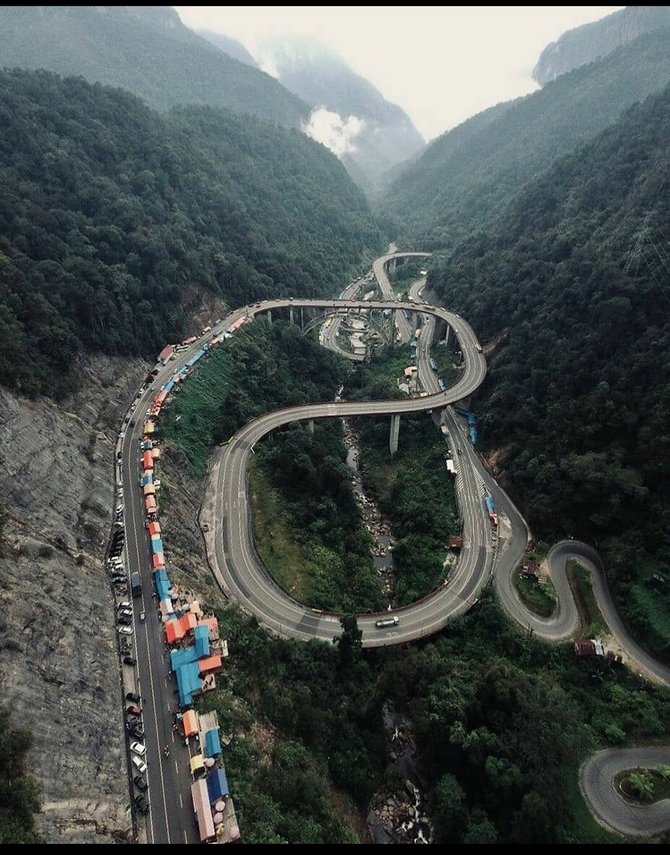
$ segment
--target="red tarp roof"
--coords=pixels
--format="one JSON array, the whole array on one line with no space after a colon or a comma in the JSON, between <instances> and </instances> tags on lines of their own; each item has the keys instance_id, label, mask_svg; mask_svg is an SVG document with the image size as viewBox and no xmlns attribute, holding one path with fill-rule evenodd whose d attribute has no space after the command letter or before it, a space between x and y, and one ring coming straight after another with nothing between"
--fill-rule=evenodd
<instances>
[{"instance_id":1,"label":"red tarp roof","mask_svg":"<svg viewBox=\"0 0 670 855\"><path fill-rule=\"evenodd\" d=\"M171 645L182 639L184 635L183 629L179 620L168 620L164 625L167 644Z\"/></svg>"},{"instance_id":2,"label":"red tarp roof","mask_svg":"<svg viewBox=\"0 0 670 855\"><path fill-rule=\"evenodd\" d=\"M174 345L168 343L159 354L158 359L162 361L167 362L174 353Z\"/></svg>"},{"instance_id":3,"label":"red tarp roof","mask_svg":"<svg viewBox=\"0 0 670 855\"><path fill-rule=\"evenodd\" d=\"M159 553L152 556L152 566L153 570L158 569L165 567L165 559L163 553Z\"/></svg>"},{"instance_id":4,"label":"red tarp roof","mask_svg":"<svg viewBox=\"0 0 670 855\"><path fill-rule=\"evenodd\" d=\"M218 669L222 667L222 660L220 655L214 655L201 660L200 659L199 666L201 674Z\"/></svg>"},{"instance_id":5,"label":"red tarp roof","mask_svg":"<svg viewBox=\"0 0 670 855\"><path fill-rule=\"evenodd\" d=\"M149 523L147 527L150 535L152 537L156 535L160 537L161 533L161 528L159 522L154 521Z\"/></svg>"},{"instance_id":6,"label":"red tarp roof","mask_svg":"<svg viewBox=\"0 0 670 855\"><path fill-rule=\"evenodd\" d=\"M154 496L147 496L145 499L145 507L147 512L151 513L156 511L157 507L156 502Z\"/></svg>"},{"instance_id":7,"label":"red tarp roof","mask_svg":"<svg viewBox=\"0 0 670 855\"><path fill-rule=\"evenodd\" d=\"M153 470L153 456L151 451L145 451L143 455L143 462L144 470Z\"/></svg>"}]
</instances>

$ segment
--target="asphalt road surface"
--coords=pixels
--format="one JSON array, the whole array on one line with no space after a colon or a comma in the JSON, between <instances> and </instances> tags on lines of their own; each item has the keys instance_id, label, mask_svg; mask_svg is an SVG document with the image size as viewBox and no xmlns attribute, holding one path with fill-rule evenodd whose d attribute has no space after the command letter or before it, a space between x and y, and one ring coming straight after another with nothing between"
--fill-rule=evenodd
<instances>
[{"instance_id":1,"label":"asphalt road surface","mask_svg":"<svg viewBox=\"0 0 670 855\"><path fill-rule=\"evenodd\" d=\"M594 590L601 611L625 652L656 680L670 686L670 670L645 653L628 634L613 605L597 553L585 544L562 540L549 554L550 569L560 602L557 614L545 621L525 609L512 585L512 572L522 556L530 533L519 512L482 465L452 404L467 397L479 387L487 372L475 334L465 320L445 309L419 304L417 299L424 282L414 284L409 301L397 302L384 268L393 257L428 254L392 252L374 262L374 271L385 300L355 301L346 292L341 300L272 300L235 310L190 348L162 367L149 388L143 388L129 411L118 448L117 481L122 483L126 533L125 562L129 574L140 572L143 582L143 596L133 601L135 616L133 642L136 670L124 665L124 681L133 685L142 697L151 812L140 820L141 837L151 843L197 842L192 816L188 749L172 739L172 713L177 701L154 599L142 492L139 488L141 427L147 408L163 384L189 359L193 352L241 317L253 317L272 309L307 308L394 308L402 341L408 341L413 331L404 313L421 312L424 321L417 349L419 379L429 396L398 401L328 403L289 408L266 414L243 427L214 454L200 518L210 566L222 589L271 631L286 637L332 641L342 634L338 615L326 614L299 604L270 579L254 549L248 500L247 465L255 443L271 431L290 422L346 416L391 415L432 410L459 471L455 481L465 545L450 582L417 603L394 612L400 618L398 626L381 630L374 625L379 615L359 615L364 647L403 643L432 634L476 603L480 592L491 577L504 608L522 626L532 628L538 636L553 641L567 640L576 630L577 613L564 570L568 559L575 558L591 570ZM625 805L612 788L613 775L628 765L655 765L669 762L667 747L629 750L616 749L594 755L583 768L580 785L597 819L623 834L651 834L670 826L669 802L638 808ZM454 329L465 361L463 370L455 385L441 393L428 359L436 322L440 320ZM486 493L494 496L506 534L494 534L484 503ZM138 620L140 610L147 614L144 623ZM170 745L169 758L162 750Z\"/></svg>"}]
</instances>

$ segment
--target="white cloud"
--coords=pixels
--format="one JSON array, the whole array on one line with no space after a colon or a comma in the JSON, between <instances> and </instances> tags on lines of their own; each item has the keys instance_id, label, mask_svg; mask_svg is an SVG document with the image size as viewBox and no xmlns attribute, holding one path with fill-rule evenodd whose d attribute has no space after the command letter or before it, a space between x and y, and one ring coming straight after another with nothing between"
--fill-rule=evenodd
<instances>
[{"instance_id":1,"label":"white cloud","mask_svg":"<svg viewBox=\"0 0 670 855\"><path fill-rule=\"evenodd\" d=\"M530 93L538 88L530 76L542 49L568 29L601 18L622 7L606 6L384 6L207 6L175 7L187 26L205 27L240 39L254 56L263 39L283 34L312 37L334 50L352 69L375 85L388 100L403 106L427 141L495 103ZM273 73L271 65L263 70Z\"/></svg>"},{"instance_id":2,"label":"white cloud","mask_svg":"<svg viewBox=\"0 0 670 855\"><path fill-rule=\"evenodd\" d=\"M274 57L269 52L261 53L255 53L250 51L259 65L262 71L279 80L280 76Z\"/></svg>"},{"instance_id":3,"label":"white cloud","mask_svg":"<svg viewBox=\"0 0 670 855\"><path fill-rule=\"evenodd\" d=\"M338 158L345 154L355 151L356 147L354 141L364 127L364 122L359 118L352 115L344 118L337 113L328 110L324 107L318 107L313 110L308 121L303 124L302 130L309 136L329 148Z\"/></svg>"}]
</instances>

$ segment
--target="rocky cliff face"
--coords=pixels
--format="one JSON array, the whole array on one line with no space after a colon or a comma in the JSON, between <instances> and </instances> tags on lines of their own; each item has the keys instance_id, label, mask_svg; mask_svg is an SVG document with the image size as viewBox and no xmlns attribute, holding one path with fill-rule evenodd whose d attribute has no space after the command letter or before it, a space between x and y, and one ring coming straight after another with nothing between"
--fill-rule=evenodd
<instances>
[{"instance_id":1,"label":"rocky cliff face","mask_svg":"<svg viewBox=\"0 0 670 855\"><path fill-rule=\"evenodd\" d=\"M44 807L38 822L48 843L129 841L131 821L113 597L102 561L111 526L114 497L112 470L116 434L126 408L148 368L143 362L95 357L79 367L85 382L80 392L62 407L48 400L25 401L0 390L0 495L2 499L2 552L0 559L1 632L0 637L0 677L4 701L15 724L28 727L35 736L29 758L31 772L42 787Z\"/></svg>"},{"instance_id":2,"label":"rocky cliff face","mask_svg":"<svg viewBox=\"0 0 670 855\"><path fill-rule=\"evenodd\" d=\"M542 85L554 80L559 76L573 69L607 55L617 48L633 40L644 33L664 27L670 26L670 6L632 6L610 15L600 20L568 31L544 49L533 72L533 80Z\"/></svg>"}]
</instances>

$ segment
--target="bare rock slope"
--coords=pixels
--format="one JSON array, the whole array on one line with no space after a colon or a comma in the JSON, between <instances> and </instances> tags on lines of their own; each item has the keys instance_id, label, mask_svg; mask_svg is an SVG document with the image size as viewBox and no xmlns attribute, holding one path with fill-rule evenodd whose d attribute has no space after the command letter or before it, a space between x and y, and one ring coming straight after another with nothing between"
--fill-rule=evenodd
<instances>
[{"instance_id":1,"label":"bare rock slope","mask_svg":"<svg viewBox=\"0 0 670 855\"><path fill-rule=\"evenodd\" d=\"M104 552L110 530L113 504L113 450L119 423L147 368L142 362L96 357L79 367L86 381L80 392L63 407L48 400L27 401L0 390L0 477L1 515L0 594L2 601L0 644L0 680L13 723L33 730L34 744L29 756L30 772L41 785L44 804L39 823L47 843L129 841L131 820L123 727L120 671L114 620L114 600L103 565Z\"/></svg>"}]
</instances>

